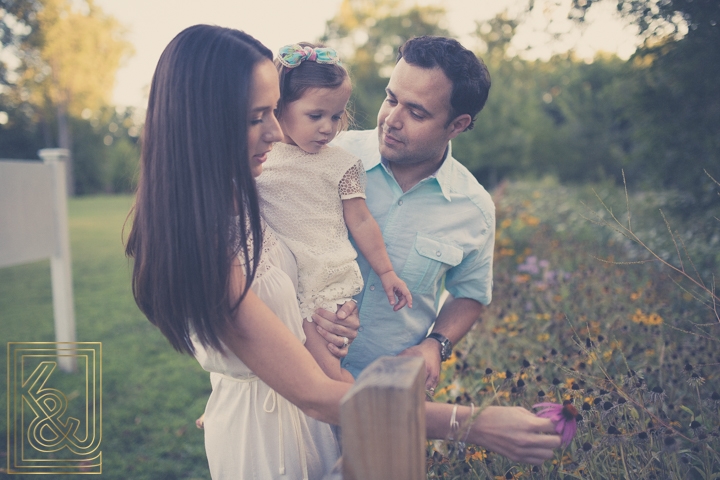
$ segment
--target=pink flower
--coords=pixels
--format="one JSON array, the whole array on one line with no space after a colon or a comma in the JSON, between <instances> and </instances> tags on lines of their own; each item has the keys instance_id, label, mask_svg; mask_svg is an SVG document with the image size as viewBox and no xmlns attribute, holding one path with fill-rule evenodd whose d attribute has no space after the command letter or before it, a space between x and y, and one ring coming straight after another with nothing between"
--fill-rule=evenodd
<instances>
[{"instance_id":1,"label":"pink flower","mask_svg":"<svg viewBox=\"0 0 720 480\"><path fill-rule=\"evenodd\" d=\"M547 418L556 423L555 432L562 435L562 446L567 447L577 431L576 417L578 413L577 409L571 404L563 405L547 402L533 405L533 408L544 407L541 411L536 414L536 417Z\"/></svg>"}]
</instances>

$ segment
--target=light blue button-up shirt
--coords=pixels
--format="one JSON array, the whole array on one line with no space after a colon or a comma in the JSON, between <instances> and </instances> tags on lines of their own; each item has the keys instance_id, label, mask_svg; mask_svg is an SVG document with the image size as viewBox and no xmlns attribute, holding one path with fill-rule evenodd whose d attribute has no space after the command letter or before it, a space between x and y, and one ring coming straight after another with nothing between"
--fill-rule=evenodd
<instances>
[{"instance_id":1,"label":"light blue button-up shirt","mask_svg":"<svg viewBox=\"0 0 720 480\"><path fill-rule=\"evenodd\" d=\"M493 252L495 231L495 208L490 196L467 169L453 158L449 148L444 162L435 174L421 181L404 193L379 155L377 130L344 132L332 143L361 158L367 171L368 183L366 191L368 208L380 227L393 268L407 285L413 295L413 309L406 307L394 313L378 277L358 250L358 262L365 284L363 292L356 297L360 311L360 329L341 365L356 377L371 362L381 355L394 355L423 340L435 319L442 282L445 277L445 288L456 298L471 298L485 305L491 301Z\"/></svg>"}]
</instances>

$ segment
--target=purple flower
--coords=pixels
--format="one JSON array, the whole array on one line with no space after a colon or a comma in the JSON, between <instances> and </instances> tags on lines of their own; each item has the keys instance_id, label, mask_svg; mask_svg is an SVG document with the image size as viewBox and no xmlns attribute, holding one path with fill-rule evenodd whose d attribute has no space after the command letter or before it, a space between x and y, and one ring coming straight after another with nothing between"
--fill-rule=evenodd
<instances>
[{"instance_id":1,"label":"purple flower","mask_svg":"<svg viewBox=\"0 0 720 480\"><path fill-rule=\"evenodd\" d=\"M578 414L577 409L571 404L563 405L547 402L533 405L533 408L544 407L541 411L536 414L536 417L547 418L556 423L555 432L562 435L562 444L565 448L569 445L577 430L576 418Z\"/></svg>"}]
</instances>

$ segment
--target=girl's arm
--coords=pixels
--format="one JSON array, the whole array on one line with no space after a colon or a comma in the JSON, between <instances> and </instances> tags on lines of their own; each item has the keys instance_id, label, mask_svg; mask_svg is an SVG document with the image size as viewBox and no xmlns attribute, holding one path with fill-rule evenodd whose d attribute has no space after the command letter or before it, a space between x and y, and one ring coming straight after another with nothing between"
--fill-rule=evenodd
<instances>
[{"instance_id":1,"label":"girl's arm","mask_svg":"<svg viewBox=\"0 0 720 480\"><path fill-rule=\"evenodd\" d=\"M379 226L369 211L364 198L356 197L343 200L343 210L345 222L356 244L380 279L391 305L394 305L395 312L407 304L412 309L412 297L405 283L395 273L386 250ZM397 302L395 302L395 296L399 297Z\"/></svg>"},{"instance_id":2,"label":"girl's arm","mask_svg":"<svg viewBox=\"0 0 720 480\"><path fill-rule=\"evenodd\" d=\"M305 347L260 299L250 289L236 311L233 323L227 326L223 334L223 341L231 351L269 386L298 407L309 416L328 423L339 424L339 402L351 385L328 378ZM237 259L233 263L229 292L231 300L239 298L244 285L244 270Z\"/></svg>"}]
</instances>

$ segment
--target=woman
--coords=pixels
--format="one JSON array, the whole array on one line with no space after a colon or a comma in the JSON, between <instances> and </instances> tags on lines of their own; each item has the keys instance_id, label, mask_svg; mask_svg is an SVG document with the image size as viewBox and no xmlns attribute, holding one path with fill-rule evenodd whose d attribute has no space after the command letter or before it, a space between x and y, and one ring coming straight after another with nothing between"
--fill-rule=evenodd
<instances>
[{"instance_id":1,"label":"woman","mask_svg":"<svg viewBox=\"0 0 720 480\"><path fill-rule=\"evenodd\" d=\"M140 308L178 351L193 354L212 375L213 391L205 415L206 448L213 478L321 478L337 457L338 449L326 423L339 423L339 402L350 385L328 379L303 345L304 337L292 283L296 268L288 251L261 222L253 177L259 175L272 143L282 138L274 112L280 95L271 52L250 36L236 30L200 25L188 28L171 41L159 60L151 88L143 141L140 178L127 254L134 257L133 292ZM539 464L561 443L552 423L520 408L488 407L472 423L466 439L516 460ZM470 408L439 404L427 404L427 431L429 437L444 438L450 431L451 416L461 424L471 415ZM335 333L351 337L350 329Z\"/></svg>"}]
</instances>

